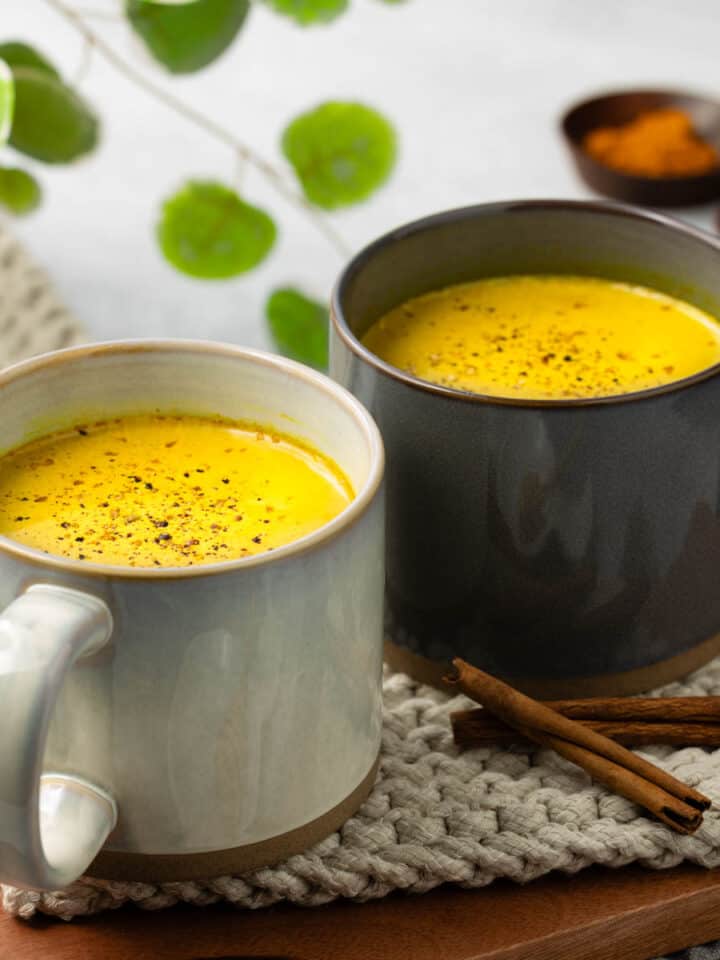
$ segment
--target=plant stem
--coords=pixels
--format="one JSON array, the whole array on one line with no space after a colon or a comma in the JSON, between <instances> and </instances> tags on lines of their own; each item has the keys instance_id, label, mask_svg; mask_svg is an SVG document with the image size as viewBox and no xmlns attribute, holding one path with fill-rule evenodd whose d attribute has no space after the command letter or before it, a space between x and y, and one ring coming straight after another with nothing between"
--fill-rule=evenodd
<instances>
[{"instance_id":1,"label":"plant stem","mask_svg":"<svg viewBox=\"0 0 720 960\"><path fill-rule=\"evenodd\" d=\"M73 75L72 80L73 85L79 85L83 81L89 70L92 58L93 47L87 38L83 38L80 62Z\"/></svg>"},{"instance_id":2,"label":"plant stem","mask_svg":"<svg viewBox=\"0 0 720 960\"><path fill-rule=\"evenodd\" d=\"M95 19L106 20L116 22L120 22L124 19L121 13L117 12L88 8L81 8L77 7L73 9L77 15L88 18Z\"/></svg>"},{"instance_id":3,"label":"plant stem","mask_svg":"<svg viewBox=\"0 0 720 960\"><path fill-rule=\"evenodd\" d=\"M93 30L88 26L77 11L62 0L46 0L46 2L77 29L88 43L107 61L133 83L175 112L233 150L240 161L247 162L260 172L281 196L304 212L342 257L350 256L351 250L328 220L301 194L288 185L283 174L260 154L239 139L231 132L146 77L123 58Z\"/></svg>"},{"instance_id":4,"label":"plant stem","mask_svg":"<svg viewBox=\"0 0 720 960\"><path fill-rule=\"evenodd\" d=\"M241 194L242 192L247 166L247 159L236 153L233 176L233 187L237 193Z\"/></svg>"}]
</instances>

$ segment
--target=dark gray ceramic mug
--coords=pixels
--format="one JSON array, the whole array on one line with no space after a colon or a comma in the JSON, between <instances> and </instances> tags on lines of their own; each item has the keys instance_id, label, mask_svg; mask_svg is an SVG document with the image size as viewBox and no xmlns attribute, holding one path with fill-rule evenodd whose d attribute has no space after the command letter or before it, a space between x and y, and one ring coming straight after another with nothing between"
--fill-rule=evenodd
<instances>
[{"instance_id":1,"label":"dark gray ceramic mug","mask_svg":"<svg viewBox=\"0 0 720 960\"><path fill-rule=\"evenodd\" d=\"M373 243L351 261L334 291L330 372L373 412L386 442L388 521L387 572L388 658L393 666L435 683L450 658L457 654L542 696L632 693L674 679L720 653L720 365L666 386L611 398L546 401L485 398L423 382L377 359L358 340L374 320L407 298L444 286L488 276L518 273L586 274L645 284L686 300L720 317L720 241L669 219L618 206L566 201L528 201L484 205L447 212L404 226Z\"/></svg>"}]
</instances>

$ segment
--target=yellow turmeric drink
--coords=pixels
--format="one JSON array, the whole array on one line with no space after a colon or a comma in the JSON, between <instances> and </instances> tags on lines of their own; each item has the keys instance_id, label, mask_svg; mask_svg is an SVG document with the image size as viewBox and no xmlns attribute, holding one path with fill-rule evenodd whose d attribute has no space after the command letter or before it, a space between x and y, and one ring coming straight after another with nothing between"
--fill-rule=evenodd
<instances>
[{"instance_id":1,"label":"yellow turmeric drink","mask_svg":"<svg viewBox=\"0 0 720 960\"><path fill-rule=\"evenodd\" d=\"M198 417L142 415L87 425L31 442L0 457L0 534L53 555L99 563L138 567L181 567L243 558L276 548L307 534L331 520L349 504L355 494L337 465L316 451L291 438L252 425Z\"/></svg>"},{"instance_id":2,"label":"yellow turmeric drink","mask_svg":"<svg viewBox=\"0 0 720 960\"><path fill-rule=\"evenodd\" d=\"M363 336L363 343L381 359L418 378L462 391L498 397L526 399L554 399L602 397L639 391L678 381L720 362L720 326L712 316L689 304L648 288L591 277L518 275L485 279L440 290L409 300L376 321Z\"/></svg>"}]
</instances>

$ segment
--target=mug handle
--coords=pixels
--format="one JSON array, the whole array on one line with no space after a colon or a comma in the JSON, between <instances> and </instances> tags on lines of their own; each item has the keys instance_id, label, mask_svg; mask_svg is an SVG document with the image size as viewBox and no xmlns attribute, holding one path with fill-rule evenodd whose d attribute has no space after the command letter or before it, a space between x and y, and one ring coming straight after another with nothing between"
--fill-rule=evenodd
<instances>
[{"instance_id":1,"label":"mug handle","mask_svg":"<svg viewBox=\"0 0 720 960\"><path fill-rule=\"evenodd\" d=\"M0 703L3 709L0 724L0 882L49 890L61 888L76 880L94 859L117 821L115 800L103 790L75 775L41 773L49 724L63 681L76 660L97 652L108 641L113 627L111 613L101 598L59 585L35 584L15 600L0 614Z\"/></svg>"}]
</instances>

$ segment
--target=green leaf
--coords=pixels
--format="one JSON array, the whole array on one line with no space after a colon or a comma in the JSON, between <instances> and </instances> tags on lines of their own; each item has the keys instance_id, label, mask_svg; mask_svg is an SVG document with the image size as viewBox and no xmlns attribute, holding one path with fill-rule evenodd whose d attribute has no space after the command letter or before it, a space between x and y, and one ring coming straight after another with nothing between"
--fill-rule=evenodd
<instances>
[{"instance_id":1,"label":"green leaf","mask_svg":"<svg viewBox=\"0 0 720 960\"><path fill-rule=\"evenodd\" d=\"M24 215L31 212L39 206L41 199L41 189L34 177L22 169L14 168L0 168L0 204L16 215Z\"/></svg>"},{"instance_id":2,"label":"green leaf","mask_svg":"<svg viewBox=\"0 0 720 960\"><path fill-rule=\"evenodd\" d=\"M381 114L363 104L344 102L327 102L296 118L285 130L282 139L283 152L294 168L307 198L327 210L363 201L386 181L394 165L396 156L396 140L393 127Z\"/></svg>"},{"instance_id":3,"label":"green leaf","mask_svg":"<svg viewBox=\"0 0 720 960\"><path fill-rule=\"evenodd\" d=\"M99 132L99 121L89 106L75 91L52 76L34 69L22 67L13 71L15 86L15 114L9 142L19 151L38 160L52 164L68 163L91 151L97 145Z\"/></svg>"},{"instance_id":4,"label":"green leaf","mask_svg":"<svg viewBox=\"0 0 720 960\"><path fill-rule=\"evenodd\" d=\"M272 337L280 352L291 358L323 370L328 365L328 310L324 305L309 298L295 288L282 288L274 291L268 299L266 305L266 317Z\"/></svg>"},{"instance_id":5,"label":"green leaf","mask_svg":"<svg viewBox=\"0 0 720 960\"><path fill-rule=\"evenodd\" d=\"M0 59L0 147L6 143L10 134L13 121L15 98L13 75L9 67L6 62Z\"/></svg>"},{"instance_id":6,"label":"green leaf","mask_svg":"<svg viewBox=\"0 0 720 960\"><path fill-rule=\"evenodd\" d=\"M12 70L21 67L27 67L38 70L60 80L60 74L52 64L41 54L37 50L21 41L9 41L0 44L0 59L5 60Z\"/></svg>"},{"instance_id":7,"label":"green leaf","mask_svg":"<svg viewBox=\"0 0 720 960\"><path fill-rule=\"evenodd\" d=\"M320 23L329 23L345 12L349 4L349 0L266 0L267 5L274 9L278 13L290 17L303 26Z\"/></svg>"},{"instance_id":8,"label":"green leaf","mask_svg":"<svg viewBox=\"0 0 720 960\"><path fill-rule=\"evenodd\" d=\"M276 228L272 219L262 210L245 202L232 190L216 182L190 181L164 203L158 229L159 244L166 259L179 270L191 276L208 279L219 279L232 277L253 269L269 254L276 237Z\"/></svg>"},{"instance_id":9,"label":"green leaf","mask_svg":"<svg viewBox=\"0 0 720 960\"><path fill-rule=\"evenodd\" d=\"M231 44L245 21L250 5L249 0L197 0L182 4L155 3L150 0L126 0L126 14L134 30L140 35L154 57L172 73L187 73L199 70L218 58Z\"/></svg>"}]
</instances>

